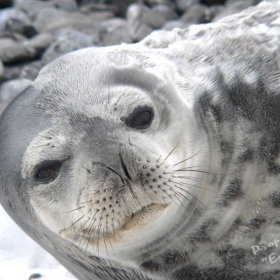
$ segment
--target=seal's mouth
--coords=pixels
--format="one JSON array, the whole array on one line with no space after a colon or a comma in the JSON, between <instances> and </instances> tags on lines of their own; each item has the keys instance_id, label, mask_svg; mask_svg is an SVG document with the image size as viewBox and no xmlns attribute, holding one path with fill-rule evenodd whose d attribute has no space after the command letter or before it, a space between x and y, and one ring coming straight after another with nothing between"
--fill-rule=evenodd
<instances>
[{"instance_id":1,"label":"seal's mouth","mask_svg":"<svg viewBox=\"0 0 280 280\"><path fill-rule=\"evenodd\" d=\"M112 240L118 240L122 239L123 234L127 231L141 229L142 231L144 227L151 224L154 220L159 218L163 214L163 210L167 208L169 204L152 204L141 208L142 209L134 213L126 219L125 223L120 227L115 229L114 232L98 232L98 230L94 231L87 229L82 230L79 235L80 238L86 238L90 242L94 242L99 240L103 238L106 239L110 238Z\"/></svg>"}]
</instances>

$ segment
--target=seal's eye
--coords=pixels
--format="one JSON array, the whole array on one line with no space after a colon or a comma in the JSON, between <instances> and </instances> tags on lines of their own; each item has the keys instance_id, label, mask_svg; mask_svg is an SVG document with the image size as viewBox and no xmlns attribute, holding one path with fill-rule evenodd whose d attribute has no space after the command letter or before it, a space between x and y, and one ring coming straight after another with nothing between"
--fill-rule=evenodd
<instances>
[{"instance_id":1,"label":"seal's eye","mask_svg":"<svg viewBox=\"0 0 280 280\"><path fill-rule=\"evenodd\" d=\"M58 175L61 165L62 164L58 161L46 161L48 162L43 162L37 169L35 173L35 180L45 183L48 183L54 180Z\"/></svg>"},{"instance_id":2,"label":"seal's eye","mask_svg":"<svg viewBox=\"0 0 280 280\"><path fill-rule=\"evenodd\" d=\"M152 122L153 118L153 111L151 108L147 107L137 107L128 118L125 118L125 121L126 125L132 128L140 129L144 129L149 127Z\"/></svg>"}]
</instances>

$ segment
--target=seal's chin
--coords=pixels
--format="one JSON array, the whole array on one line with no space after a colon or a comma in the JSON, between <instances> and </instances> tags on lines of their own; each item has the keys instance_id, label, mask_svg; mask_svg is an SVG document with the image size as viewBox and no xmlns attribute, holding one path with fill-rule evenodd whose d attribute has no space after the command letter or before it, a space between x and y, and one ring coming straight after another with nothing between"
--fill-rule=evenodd
<instances>
[{"instance_id":1,"label":"seal's chin","mask_svg":"<svg viewBox=\"0 0 280 280\"><path fill-rule=\"evenodd\" d=\"M93 245L99 243L103 240L110 238L110 242L116 243L123 242L125 237L130 231L134 231L138 230L141 231L147 226L151 226L155 221L161 217L164 211L168 206L170 204L151 204L134 213L129 217L127 217L123 225L111 232L98 232L98 230L84 229L79 234L79 238L86 238L88 243Z\"/></svg>"},{"instance_id":2,"label":"seal's chin","mask_svg":"<svg viewBox=\"0 0 280 280\"><path fill-rule=\"evenodd\" d=\"M60 235L64 238L70 241L80 248L88 253L120 261L121 260L125 260L129 257L132 257L135 247L139 248L146 247L151 240L153 235L156 240L160 233L164 232L167 223L166 218L167 213L173 208L171 203L166 204L151 204L132 214L128 217L126 219L119 228L115 228L112 232L106 232L95 230L89 227L79 231L61 231Z\"/></svg>"}]
</instances>

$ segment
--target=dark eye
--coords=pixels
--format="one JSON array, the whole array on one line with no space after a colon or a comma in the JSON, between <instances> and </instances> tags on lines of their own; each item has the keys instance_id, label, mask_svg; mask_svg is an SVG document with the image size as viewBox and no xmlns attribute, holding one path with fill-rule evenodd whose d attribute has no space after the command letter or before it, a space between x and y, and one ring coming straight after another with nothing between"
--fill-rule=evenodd
<instances>
[{"instance_id":1,"label":"dark eye","mask_svg":"<svg viewBox=\"0 0 280 280\"><path fill-rule=\"evenodd\" d=\"M42 163L37 169L35 173L35 178L36 180L44 183L48 183L56 179L57 175L58 176L61 165L62 164L58 161L49 161Z\"/></svg>"},{"instance_id":2,"label":"dark eye","mask_svg":"<svg viewBox=\"0 0 280 280\"><path fill-rule=\"evenodd\" d=\"M152 109L148 107L139 107L135 109L130 116L124 119L127 126L138 129L144 129L148 127L149 127L152 122L154 114Z\"/></svg>"}]
</instances>

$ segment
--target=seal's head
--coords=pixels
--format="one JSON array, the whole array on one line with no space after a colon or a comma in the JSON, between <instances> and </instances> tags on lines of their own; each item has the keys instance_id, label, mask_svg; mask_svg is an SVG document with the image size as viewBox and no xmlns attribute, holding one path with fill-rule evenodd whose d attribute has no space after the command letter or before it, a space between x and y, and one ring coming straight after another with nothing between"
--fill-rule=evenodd
<instances>
[{"instance_id":1,"label":"seal's head","mask_svg":"<svg viewBox=\"0 0 280 280\"><path fill-rule=\"evenodd\" d=\"M0 203L22 228L80 279L124 280L139 279L177 279L227 279L229 275L236 279L252 279L263 271L262 279L268 278L273 267L251 252L251 247L258 242L267 243L267 238L279 231L279 155L280 151L279 82L280 71L279 34L280 5L265 3L256 8L211 25L193 26L186 30L155 33L138 44L80 50L60 58L44 68L32 85L17 98L2 115L0 122ZM241 272L236 275L237 267Z\"/></svg>"},{"instance_id":2,"label":"seal's head","mask_svg":"<svg viewBox=\"0 0 280 280\"><path fill-rule=\"evenodd\" d=\"M1 121L1 162L6 163L1 166L0 174L3 185L1 191L2 203L16 222L36 240L49 250L65 251L67 246L81 250L81 254L97 256L135 266L138 261L158 250L176 228L179 233L196 212L196 216L202 207L205 194L202 190L203 180L197 185L200 175L195 169L198 165L207 163L207 149L200 150L202 146L207 147L204 134L200 134L193 114L168 75L168 68L150 72L149 65L153 63L143 52L140 58L129 46L123 46L120 53L113 48L103 49L86 49L71 54L57 60L42 70L34 83L13 102L3 115ZM182 215L187 223L182 223Z\"/></svg>"}]
</instances>

